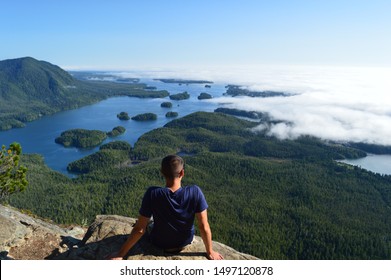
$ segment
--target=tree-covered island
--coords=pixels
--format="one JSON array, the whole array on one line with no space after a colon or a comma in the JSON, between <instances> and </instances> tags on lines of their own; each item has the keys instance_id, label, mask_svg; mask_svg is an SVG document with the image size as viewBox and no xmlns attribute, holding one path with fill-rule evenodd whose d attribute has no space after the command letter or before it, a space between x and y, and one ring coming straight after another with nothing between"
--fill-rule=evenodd
<instances>
[{"instance_id":1,"label":"tree-covered island","mask_svg":"<svg viewBox=\"0 0 391 280\"><path fill-rule=\"evenodd\" d=\"M179 79L154 79L160 81L164 83L169 83L186 84L210 84L214 83L212 81L202 80L197 80Z\"/></svg>"},{"instance_id":2,"label":"tree-covered island","mask_svg":"<svg viewBox=\"0 0 391 280\"><path fill-rule=\"evenodd\" d=\"M168 97L172 100L182 100L189 99L190 97L190 96L186 90L185 92L171 95Z\"/></svg>"},{"instance_id":3,"label":"tree-covered island","mask_svg":"<svg viewBox=\"0 0 391 280\"><path fill-rule=\"evenodd\" d=\"M157 115L153 113L145 113L143 114L139 114L135 116L134 116L130 119L137 121L150 121L155 120L157 119Z\"/></svg>"},{"instance_id":4,"label":"tree-covered island","mask_svg":"<svg viewBox=\"0 0 391 280\"><path fill-rule=\"evenodd\" d=\"M212 99L212 95L211 95L207 93L203 92L198 96L198 100L211 99Z\"/></svg>"},{"instance_id":5,"label":"tree-covered island","mask_svg":"<svg viewBox=\"0 0 391 280\"><path fill-rule=\"evenodd\" d=\"M233 85L227 85L226 87L227 89L225 95L234 96L232 97L239 96L260 97L266 98L268 97L287 96L291 96L292 94L287 93L283 92L273 91L254 91L241 87L243 86Z\"/></svg>"},{"instance_id":6,"label":"tree-covered island","mask_svg":"<svg viewBox=\"0 0 391 280\"><path fill-rule=\"evenodd\" d=\"M173 106L171 102L163 102L162 104L161 102L161 107L164 108L172 108L172 106Z\"/></svg>"},{"instance_id":7,"label":"tree-covered island","mask_svg":"<svg viewBox=\"0 0 391 280\"><path fill-rule=\"evenodd\" d=\"M60 137L57 137L55 140L56 143L64 145L66 147L89 148L91 148L100 145L107 137L107 133L102 131L97 130L77 129L73 129L62 132Z\"/></svg>"},{"instance_id":8,"label":"tree-covered island","mask_svg":"<svg viewBox=\"0 0 391 280\"><path fill-rule=\"evenodd\" d=\"M129 120L130 118L127 112L119 112L121 113L117 114L117 118L121 120Z\"/></svg>"},{"instance_id":9,"label":"tree-covered island","mask_svg":"<svg viewBox=\"0 0 391 280\"><path fill-rule=\"evenodd\" d=\"M173 118L178 117L178 113L177 112L173 112L171 111L169 112L168 112L164 115L168 118Z\"/></svg>"},{"instance_id":10,"label":"tree-covered island","mask_svg":"<svg viewBox=\"0 0 391 280\"><path fill-rule=\"evenodd\" d=\"M115 127L110 131L106 134L110 137L115 137L120 135L124 133L125 133L126 130L125 127L121 126L116 126L118 127Z\"/></svg>"}]
</instances>

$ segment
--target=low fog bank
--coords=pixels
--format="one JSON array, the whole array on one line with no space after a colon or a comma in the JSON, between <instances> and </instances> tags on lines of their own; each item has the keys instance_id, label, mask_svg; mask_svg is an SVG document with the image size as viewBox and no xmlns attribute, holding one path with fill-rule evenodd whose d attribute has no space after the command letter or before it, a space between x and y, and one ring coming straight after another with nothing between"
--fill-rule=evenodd
<instances>
[{"instance_id":1,"label":"low fog bank","mask_svg":"<svg viewBox=\"0 0 391 280\"><path fill-rule=\"evenodd\" d=\"M258 130L267 130L267 134L286 139L294 139L302 135L309 135L329 140L348 142L360 142L384 145L391 145L391 68L323 67L287 66L264 66L262 67L217 67L213 69L178 69L169 71L162 69L138 72L138 77L204 79L220 83L241 85L249 90L267 90L280 91L295 94L287 97L256 98L246 97L227 97L215 98L208 102L222 103L226 107L243 110L267 113L272 119L285 121L268 127L264 125L258 126ZM122 72L121 76L137 76L136 72Z\"/></svg>"}]
</instances>

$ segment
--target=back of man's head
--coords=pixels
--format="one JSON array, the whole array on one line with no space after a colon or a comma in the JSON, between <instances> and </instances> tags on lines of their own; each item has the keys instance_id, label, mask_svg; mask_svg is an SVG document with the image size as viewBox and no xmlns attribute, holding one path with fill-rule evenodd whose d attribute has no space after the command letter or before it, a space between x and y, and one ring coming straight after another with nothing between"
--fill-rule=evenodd
<instances>
[{"instance_id":1,"label":"back of man's head","mask_svg":"<svg viewBox=\"0 0 391 280\"><path fill-rule=\"evenodd\" d=\"M165 178L169 179L173 179L179 177L181 171L183 170L184 166L184 162L182 158L176 155L169 155L164 158L163 159L161 163L161 171Z\"/></svg>"}]
</instances>

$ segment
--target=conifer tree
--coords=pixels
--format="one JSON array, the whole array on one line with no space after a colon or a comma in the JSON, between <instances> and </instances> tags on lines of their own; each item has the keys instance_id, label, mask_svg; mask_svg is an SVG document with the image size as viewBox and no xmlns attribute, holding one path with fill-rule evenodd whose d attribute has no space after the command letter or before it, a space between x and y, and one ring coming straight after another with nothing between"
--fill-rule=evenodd
<instances>
[{"instance_id":1,"label":"conifer tree","mask_svg":"<svg viewBox=\"0 0 391 280\"><path fill-rule=\"evenodd\" d=\"M20 192L24 190L28 183L26 177L27 168L19 165L19 161L22 150L20 144L16 143L12 143L7 150L5 145L3 145L0 151L0 200L2 200L11 194L16 192Z\"/></svg>"}]
</instances>

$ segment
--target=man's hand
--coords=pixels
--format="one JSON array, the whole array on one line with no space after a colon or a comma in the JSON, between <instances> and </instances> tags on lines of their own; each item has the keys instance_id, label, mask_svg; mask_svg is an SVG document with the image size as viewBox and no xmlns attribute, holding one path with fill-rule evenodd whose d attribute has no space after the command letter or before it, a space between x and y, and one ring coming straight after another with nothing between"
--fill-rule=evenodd
<instances>
[{"instance_id":1,"label":"man's hand","mask_svg":"<svg viewBox=\"0 0 391 280\"><path fill-rule=\"evenodd\" d=\"M210 261L211 260L222 260L224 259L222 255L220 253L213 251L209 253L207 253L207 256Z\"/></svg>"},{"instance_id":2,"label":"man's hand","mask_svg":"<svg viewBox=\"0 0 391 280\"><path fill-rule=\"evenodd\" d=\"M119 254L119 252L112 252L114 253L109 254L104 257L107 260L123 260L123 256L122 258Z\"/></svg>"},{"instance_id":3,"label":"man's hand","mask_svg":"<svg viewBox=\"0 0 391 280\"><path fill-rule=\"evenodd\" d=\"M109 260L123 260L123 258L121 257L111 257L113 258L109 258Z\"/></svg>"},{"instance_id":4,"label":"man's hand","mask_svg":"<svg viewBox=\"0 0 391 280\"><path fill-rule=\"evenodd\" d=\"M223 256L217 252L215 252L212 248L212 235L210 227L208 221L207 212L206 208L204 211L197 213L196 212L196 216L201 236L205 246L207 254L207 258L210 260L222 260Z\"/></svg>"}]
</instances>

